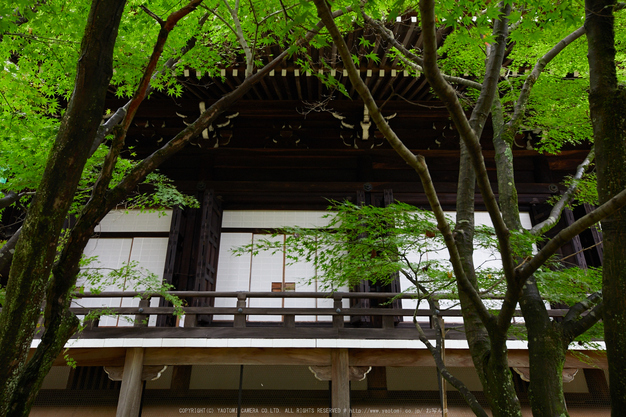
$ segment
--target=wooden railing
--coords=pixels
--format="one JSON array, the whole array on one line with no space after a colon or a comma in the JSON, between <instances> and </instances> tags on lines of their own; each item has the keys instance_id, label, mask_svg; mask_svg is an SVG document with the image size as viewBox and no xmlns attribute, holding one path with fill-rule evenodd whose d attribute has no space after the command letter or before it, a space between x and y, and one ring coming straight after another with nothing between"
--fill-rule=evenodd
<instances>
[{"instance_id":1,"label":"wooden railing","mask_svg":"<svg viewBox=\"0 0 626 417\"><path fill-rule=\"evenodd\" d=\"M171 291L170 294L186 300L197 298L209 299L224 298L236 299L236 307L183 307L185 318L184 327L195 327L197 315L232 315L234 328L245 328L248 323L247 316L282 316L283 327L296 327L296 316L327 316L331 318L327 323L335 328L343 328L345 324L345 317L364 316L381 317L382 328L394 328L394 317L415 316L422 318L422 321L430 321L433 313L428 309L398 308L347 308L343 306L343 300L352 299L374 299L388 301L392 299L417 299L414 294L359 292L336 292L332 293L318 292L215 292L193 291ZM88 293L82 294L77 298L123 298L142 297L138 307L74 307L70 309L75 315L86 315L92 312L106 309L105 315L135 315L138 328L142 326L141 321L152 315L173 315L174 307L150 307L150 299L163 296L157 293L149 294L138 292L103 292L95 294ZM333 307L247 307L247 301L251 299L278 299L316 299L333 300ZM436 315L441 318L450 317L461 317L461 309L443 309ZM550 317L563 317L567 310L549 310Z\"/></svg>"}]
</instances>

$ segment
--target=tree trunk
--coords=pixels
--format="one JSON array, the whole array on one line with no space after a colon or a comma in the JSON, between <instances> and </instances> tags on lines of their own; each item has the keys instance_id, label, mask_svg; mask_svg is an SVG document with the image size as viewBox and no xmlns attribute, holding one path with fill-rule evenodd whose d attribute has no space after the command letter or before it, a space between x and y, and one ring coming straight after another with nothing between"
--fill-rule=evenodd
<instances>
[{"instance_id":1,"label":"tree trunk","mask_svg":"<svg viewBox=\"0 0 626 417\"><path fill-rule=\"evenodd\" d=\"M530 375L529 398L533 416L540 417L557 417L568 416L566 405L563 392L562 371L569 342L564 341L561 324L550 320L536 285L535 278L531 277L527 282L520 303L528 333Z\"/></svg>"},{"instance_id":2,"label":"tree trunk","mask_svg":"<svg viewBox=\"0 0 626 417\"><path fill-rule=\"evenodd\" d=\"M460 287L459 294L462 311L465 332L473 362L494 416L521 416L521 411L519 401L512 382L512 378L508 365L508 355L492 355L492 349L506 350L505 339L495 345L467 295ZM457 190L457 206L455 236L455 241L459 251L467 277L477 287L473 261L474 203L476 177L465 145L461 140L460 147L460 155L459 178Z\"/></svg>"},{"instance_id":3,"label":"tree trunk","mask_svg":"<svg viewBox=\"0 0 626 417\"><path fill-rule=\"evenodd\" d=\"M56 255L59 234L80 178L103 113L105 96L112 73L112 55L125 0L93 0L82 43L75 82L75 89L62 122L42 179L25 221L12 264L7 287L6 302L0 315L0 351L6 360L0 361L0 416L11 415L28 415L31 400L25 400L24 387L20 387L20 375L25 371L34 372L33 367L25 364L40 313L40 309L48 284L51 268ZM32 380L29 389L36 393L44 378L38 376ZM70 321L68 330L74 327Z\"/></svg>"},{"instance_id":4,"label":"tree trunk","mask_svg":"<svg viewBox=\"0 0 626 417\"><path fill-rule=\"evenodd\" d=\"M562 330L560 324L551 322L536 284L535 278L531 277L524 286L520 301L520 305L524 317L529 339L530 393L529 398L533 416L540 417L568 416L567 410L562 388L562 372L568 343L563 346ZM515 131L505 126L500 103L496 103L492 117L495 134L493 139L498 182L499 202L503 217L509 230L522 230L516 189L514 179L512 147Z\"/></svg>"},{"instance_id":5,"label":"tree trunk","mask_svg":"<svg viewBox=\"0 0 626 417\"><path fill-rule=\"evenodd\" d=\"M588 58L590 69L590 91L589 98L596 151L596 161L599 199L602 204L626 187L626 93L623 88L617 86L615 59L614 21L612 11L615 1L597 0L585 0L587 13L585 23L588 41ZM609 369L609 383L613 416L623 415L626 405L626 210L622 209L602 221L603 242L604 248L603 271L604 323Z\"/></svg>"}]
</instances>

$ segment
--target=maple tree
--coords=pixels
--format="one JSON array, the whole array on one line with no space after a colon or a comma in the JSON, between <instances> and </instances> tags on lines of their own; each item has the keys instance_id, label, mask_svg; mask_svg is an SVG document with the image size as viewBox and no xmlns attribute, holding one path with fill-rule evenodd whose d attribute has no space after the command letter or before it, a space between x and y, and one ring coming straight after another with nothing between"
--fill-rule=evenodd
<instances>
[{"instance_id":1,"label":"maple tree","mask_svg":"<svg viewBox=\"0 0 626 417\"><path fill-rule=\"evenodd\" d=\"M564 355L569 343L598 319L604 305L596 294L575 303L570 316L560 325L550 321L533 275L565 240L617 210L626 200L620 181L611 181L612 187L600 186L600 208L565 230L535 254L524 253L528 260L518 268L520 258L511 248L510 236L521 231L510 152L512 139L524 124L543 132L545 139L539 145L543 151L557 152L562 142L588 140L591 131L584 94L591 72L584 62L584 35L594 24L592 19L580 30L585 11L568 3L516 4L487 2L421 1L420 20L425 42L422 54L397 48L408 68L424 72L437 95L446 103L462 140L456 230L452 231L442 215L424 158L407 150L382 117L357 74L348 51L342 51L342 36L355 21L374 25L385 38L384 19L416 6L402 1L333 2L333 17L349 15L337 29L325 2L250 1L241 2L193 0L189 2L151 1L149 5L127 0L94 0L89 4L51 1L34 3L22 0L0 5L1 107L0 175L5 181L0 208L26 200L28 213L25 223L0 249L0 265L11 264L0 315L0 350L7 359L0 363L0 415L26 415L48 370L77 326L76 318L67 313L83 250L96 224L166 159L176 153L303 42L311 41L325 24L342 57L351 80L368 107L371 116L393 147L420 175L450 253L474 360L494 415L521 415L506 358L506 335L519 300L530 332L539 336L530 346L531 375L542 372L547 378L531 378L531 402L535 415L566 414L560 378ZM242 54L246 63L246 81L205 110L198 119L143 161L129 161L121 158L126 132L140 103L155 89L175 97L184 88L177 80L185 65L212 74L235 54ZM478 184L493 220L501 253L506 286L503 307L498 317L487 310L479 297L472 259L474 182ZM479 146L480 133L491 113L496 135L499 202L488 184ZM586 163L575 177L549 220L531 232L538 236L552 226L582 181ZM516 42L510 56L518 66L533 65L533 71L522 77L502 76L504 53L509 42ZM473 89L472 117L468 120L449 81ZM258 61L261 46L275 43L294 46L261 67ZM46 305L42 341L31 360L27 356L44 300ZM109 86L129 102L111 114L105 115L104 99ZM581 73L567 88L554 77L540 76L548 63L560 74ZM453 27L438 57L432 37L438 24ZM623 284L618 269L605 271L605 294ZM63 222L70 211L78 217L61 249L59 244ZM623 398L625 391L616 374L611 370L612 397ZM611 326L618 340L607 338L609 349L620 344L620 315ZM171 189L165 193L177 203L185 199ZM598 157L624 154L597 148ZM608 3L597 7L612 12L622 6ZM619 233L613 239L616 248L626 248ZM617 161L609 160L606 165L625 173ZM610 363L619 362L619 353L609 353ZM599 170L600 183L612 174ZM571 121L566 127L557 121L564 117ZM590 51L600 50L599 45L589 42ZM316 41L324 46L329 33ZM615 70L614 60L605 65ZM611 20L607 26L622 27ZM618 253L611 259L626 259Z\"/></svg>"},{"instance_id":2,"label":"maple tree","mask_svg":"<svg viewBox=\"0 0 626 417\"><path fill-rule=\"evenodd\" d=\"M24 223L0 250L0 263L11 265L0 313L0 349L6 359L0 363L0 416L27 416L45 376L68 339L78 328L78 319L68 311L83 251L97 224L108 212L121 202L163 162L181 149L285 58L289 52L285 51L254 73L254 50L265 43L283 39L296 46L311 40L322 26L313 14L300 13L298 19L276 24L290 15L282 2L206 2L195 0L185 3L156 1L147 6L124 0L93 0L90 5L52 1L34 5L27 1L0 7L0 49L5 65L0 81L4 87L1 122L7 133L2 146L2 171L7 180L1 209L35 192ZM248 69L243 83L209 107L192 123L144 160L131 162L120 158L127 131L141 102L155 88L176 96L182 87L174 80L187 64L204 71L215 71L222 60L229 61L232 49L238 46L244 52ZM128 102L105 119L104 99L111 84ZM31 359L27 358L40 315L40 307L45 304L41 341ZM77 219L59 247L63 224L71 207ZM169 188L166 193L176 203L189 201ZM64 24L59 24L57 16L65 16ZM346 9L335 14L340 17L351 9Z\"/></svg>"}]
</instances>

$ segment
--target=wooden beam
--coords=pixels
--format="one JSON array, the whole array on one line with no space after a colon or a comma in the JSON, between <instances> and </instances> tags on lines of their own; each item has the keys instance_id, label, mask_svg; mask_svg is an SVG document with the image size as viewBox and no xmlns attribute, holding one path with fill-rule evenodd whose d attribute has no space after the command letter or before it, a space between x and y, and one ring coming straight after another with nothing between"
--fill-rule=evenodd
<instances>
[{"instance_id":1,"label":"wooden beam","mask_svg":"<svg viewBox=\"0 0 626 417\"><path fill-rule=\"evenodd\" d=\"M332 379L332 399L333 417L348 417L351 415L350 410L350 394L349 371L349 356L348 349L333 349L331 353Z\"/></svg>"},{"instance_id":2,"label":"wooden beam","mask_svg":"<svg viewBox=\"0 0 626 417\"><path fill-rule=\"evenodd\" d=\"M155 380L159 379L162 373L167 369L167 365L157 365L155 366L143 366L141 378L142 381ZM105 366L104 370L112 381L123 381L124 367L113 367Z\"/></svg>"},{"instance_id":3,"label":"wooden beam","mask_svg":"<svg viewBox=\"0 0 626 417\"><path fill-rule=\"evenodd\" d=\"M152 365L164 364L173 365L294 365L330 365L330 349L265 348L156 348L146 350L145 363Z\"/></svg>"},{"instance_id":4,"label":"wooden beam","mask_svg":"<svg viewBox=\"0 0 626 417\"><path fill-rule=\"evenodd\" d=\"M142 392L142 379L144 352L144 348L128 348L126 352L126 356L119 399L117 408L116 417L138 417L141 402Z\"/></svg>"},{"instance_id":5,"label":"wooden beam","mask_svg":"<svg viewBox=\"0 0 626 417\"><path fill-rule=\"evenodd\" d=\"M329 348L207 348L156 347L145 349L144 365L290 365L327 366L331 365ZM349 366L372 366L431 367L435 364L427 349L355 349L350 349ZM126 349L122 348L69 348L69 356L76 360L79 366L123 366ZM582 362L568 352L564 366L568 368L591 369L608 369L606 356L594 351L581 351L590 361ZM465 349L446 349L446 364L450 367L474 367L469 351ZM524 349L511 349L508 353L510 367L528 367L528 351ZM66 365L65 357L61 356L53 363L57 366ZM362 329L366 331L373 331L379 329ZM204 330L197 327L194 331Z\"/></svg>"}]
</instances>

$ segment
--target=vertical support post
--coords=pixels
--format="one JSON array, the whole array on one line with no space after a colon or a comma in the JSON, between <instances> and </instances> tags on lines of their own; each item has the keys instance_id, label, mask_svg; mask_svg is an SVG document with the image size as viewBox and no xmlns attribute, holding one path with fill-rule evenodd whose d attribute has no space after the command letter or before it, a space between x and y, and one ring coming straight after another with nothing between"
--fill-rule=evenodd
<instances>
[{"instance_id":1,"label":"vertical support post","mask_svg":"<svg viewBox=\"0 0 626 417\"><path fill-rule=\"evenodd\" d=\"M393 329L395 326L394 316L383 315L382 318L382 328L387 329Z\"/></svg>"},{"instance_id":2,"label":"vertical support post","mask_svg":"<svg viewBox=\"0 0 626 417\"><path fill-rule=\"evenodd\" d=\"M348 349L333 349L331 352L331 363L332 367L331 371L332 385L332 399L333 417L350 417L350 395L349 372L349 356Z\"/></svg>"},{"instance_id":3,"label":"vertical support post","mask_svg":"<svg viewBox=\"0 0 626 417\"><path fill-rule=\"evenodd\" d=\"M190 386L192 367L191 365L178 365L173 367L173 370L170 389L173 391L188 391Z\"/></svg>"},{"instance_id":4,"label":"vertical support post","mask_svg":"<svg viewBox=\"0 0 626 417\"><path fill-rule=\"evenodd\" d=\"M335 312L340 313L342 309L342 295L340 294L335 293L333 296L334 303L333 306ZM344 316L339 314L333 316L333 328L343 328L344 326Z\"/></svg>"},{"instance_id":5,"label":"vertical support post","mask_svg":"<svg viewBox=\"0 0 626 417\"><path fill-rule=\"evenodd\" d=\"M242 292L237 294L237 306L238 314L235 313L233 326L236 328L246 328L246 315L242 314L246 306L246 300L247 294Z\"/></svg>"},{"instance_id":6,"label":"vertical support post","mask_svg":"<svg viewBox=\"0 0 626 417\"><path fill-rule=\"evenodd\" d=\"M284 315L283 318L283 323L284 327L293 328L295 327L295 315L291 314L287 315Z\"/></svg>"},{"instance_id":7,"label":"vertical support post","mask_svg":"<svg viewBox=\"0 0 626 417\"><path fill-rule=\"evenodd\" d=\"M197 327L197 315L195 314L189 314L185 313L183 325L186 328Z\"/></svg>"},{"instance_id":8,"label":"vertical support post","mask_svg":"<svg viewBox=\"0 0 626 417\"><path fill-rule=\"evenodd\" d=\"M387 398L388 391L387 390L387 383L386 366L373 366L370 371L367 375L367 385L368 395L372 398Z\"/></svg>"},{"instance_id":9,"label":"vertical support post","mask_svg":"<svg viewBox=\"0 0 626 417\"><path fill-rule=\"evenodd\" d=\"M119 399L117 408L116 417L138 417L141 402L144 348L127 348Z\"/></svg>"}]
</instances>

